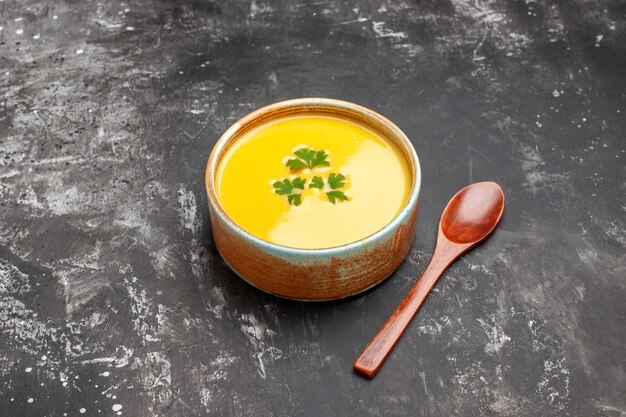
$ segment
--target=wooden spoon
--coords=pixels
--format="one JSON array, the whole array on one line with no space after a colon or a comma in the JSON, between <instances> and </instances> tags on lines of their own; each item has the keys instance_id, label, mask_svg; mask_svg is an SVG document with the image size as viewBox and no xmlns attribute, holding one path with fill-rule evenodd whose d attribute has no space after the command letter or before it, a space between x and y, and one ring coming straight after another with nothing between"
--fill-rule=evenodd
<instances>
[{"instance_id":1,"label":"wooden spoon","mask_svg":"<svg viewBox=\"0 0 626 417\"><path fill-rule=\"evenodd\" d=\"M465 187L452 197L443 212L439 225L436 248L430 262L420 279L416 282L403 301L360 355L354 364L354 369L371 378L375 376L427 296L441 275L458 257L484 240L492 233L500 220L503 212L505 199L502 189L495 182L479 182Z\"/></svg>"}]
</instances>

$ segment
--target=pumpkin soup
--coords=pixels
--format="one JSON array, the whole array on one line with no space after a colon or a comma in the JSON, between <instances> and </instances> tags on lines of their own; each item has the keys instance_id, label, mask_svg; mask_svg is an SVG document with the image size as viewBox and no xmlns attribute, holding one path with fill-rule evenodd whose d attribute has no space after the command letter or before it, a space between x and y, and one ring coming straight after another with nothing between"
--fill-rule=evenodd
<instances>
[{"instance_id":1,"label":"pumpkin soup","mask_svg":"<svg viewBox=\"0 0 626 417\"><path fill-rule=\"evenodd\" d=\"M218 164L216 183L218 199L225 212L237 225L258 238L283 246L305 249L329 248L344 245L372 235L390 222L405 204L411 191L412 179L406 159L395 146L367 127L338 117L322 115L288 116L259 125L246 132L229 146Z\"/></svg>"}]
</instances>

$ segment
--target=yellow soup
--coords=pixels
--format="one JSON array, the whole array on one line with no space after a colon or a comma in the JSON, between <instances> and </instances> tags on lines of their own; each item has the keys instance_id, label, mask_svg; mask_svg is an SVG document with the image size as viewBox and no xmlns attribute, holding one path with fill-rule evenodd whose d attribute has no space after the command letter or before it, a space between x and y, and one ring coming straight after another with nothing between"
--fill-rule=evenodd
<instances>
[{"instance_id":1,"label":"yellow soup","mask_svg":"<svg viewBox=\"0 0 626 417\"><path fill-rule=\"evenodd\" d=\"M316 115L286 117L262 124L243 134L227 149L218 165L216 180L218 198L227 215L244 230L261 239L283 246L308 249L336 247L362 239L380 230L394 218L405 204L411 191L412 177L406 160L396 147L370 129L342 118Z\"/></svg>"}]
</instances>

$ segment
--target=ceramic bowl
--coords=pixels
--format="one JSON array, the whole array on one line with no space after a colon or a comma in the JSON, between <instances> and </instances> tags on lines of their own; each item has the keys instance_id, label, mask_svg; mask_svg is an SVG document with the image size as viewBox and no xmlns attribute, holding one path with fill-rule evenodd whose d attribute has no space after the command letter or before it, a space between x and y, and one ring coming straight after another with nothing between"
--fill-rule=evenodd
<instances>
[{"instance_id":1,"label":"ceramic bowl","mask_svg":"<svg viewBox=\"0 0 626 417\"><path fill-rule=\"evenodd\" d=\"M254 111L233 124L219 139L209 157L206 172L206 183L213 236L216 246L224 260L235 273L255 287L281 297L300 300L318 301L338 299L359 293L377 284L393 273L405 258L411 247L414 238L421 178L420 166L416 152L405 134L389 120L370 109L348 102L323 98L302 98L275 103ZM281 117L312 113L340 117L363 124L396 145L406 159L413 177L411 192L406 204L391 222L375 233L365 238L342 246L320 249L298 249L274 244L255 237L232 221L224 211L217 196L215 180L218 165L227 148L245 132L258 125Z\"/></svg>"}]
</instances>

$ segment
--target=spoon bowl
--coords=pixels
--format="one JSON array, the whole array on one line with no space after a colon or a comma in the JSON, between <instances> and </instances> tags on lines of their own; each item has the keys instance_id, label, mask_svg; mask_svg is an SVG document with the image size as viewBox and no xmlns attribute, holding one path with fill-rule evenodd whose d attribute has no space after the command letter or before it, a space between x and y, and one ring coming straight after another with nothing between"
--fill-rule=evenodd
<instances>
[{"instance_id":1,"label":"spoon bowl","mask_svg":"<svg viewBox=\"0 0 626 417\"><path fill-rule=\"evenodd\" d=\"M495 229L502 215L504 207L504 195L501 188L494 182L480 182L464 188L454 195L444 210L440 223L441 230L446 238L454 243L465 244L482 241Z\"/></svg>"}]
</instances>

